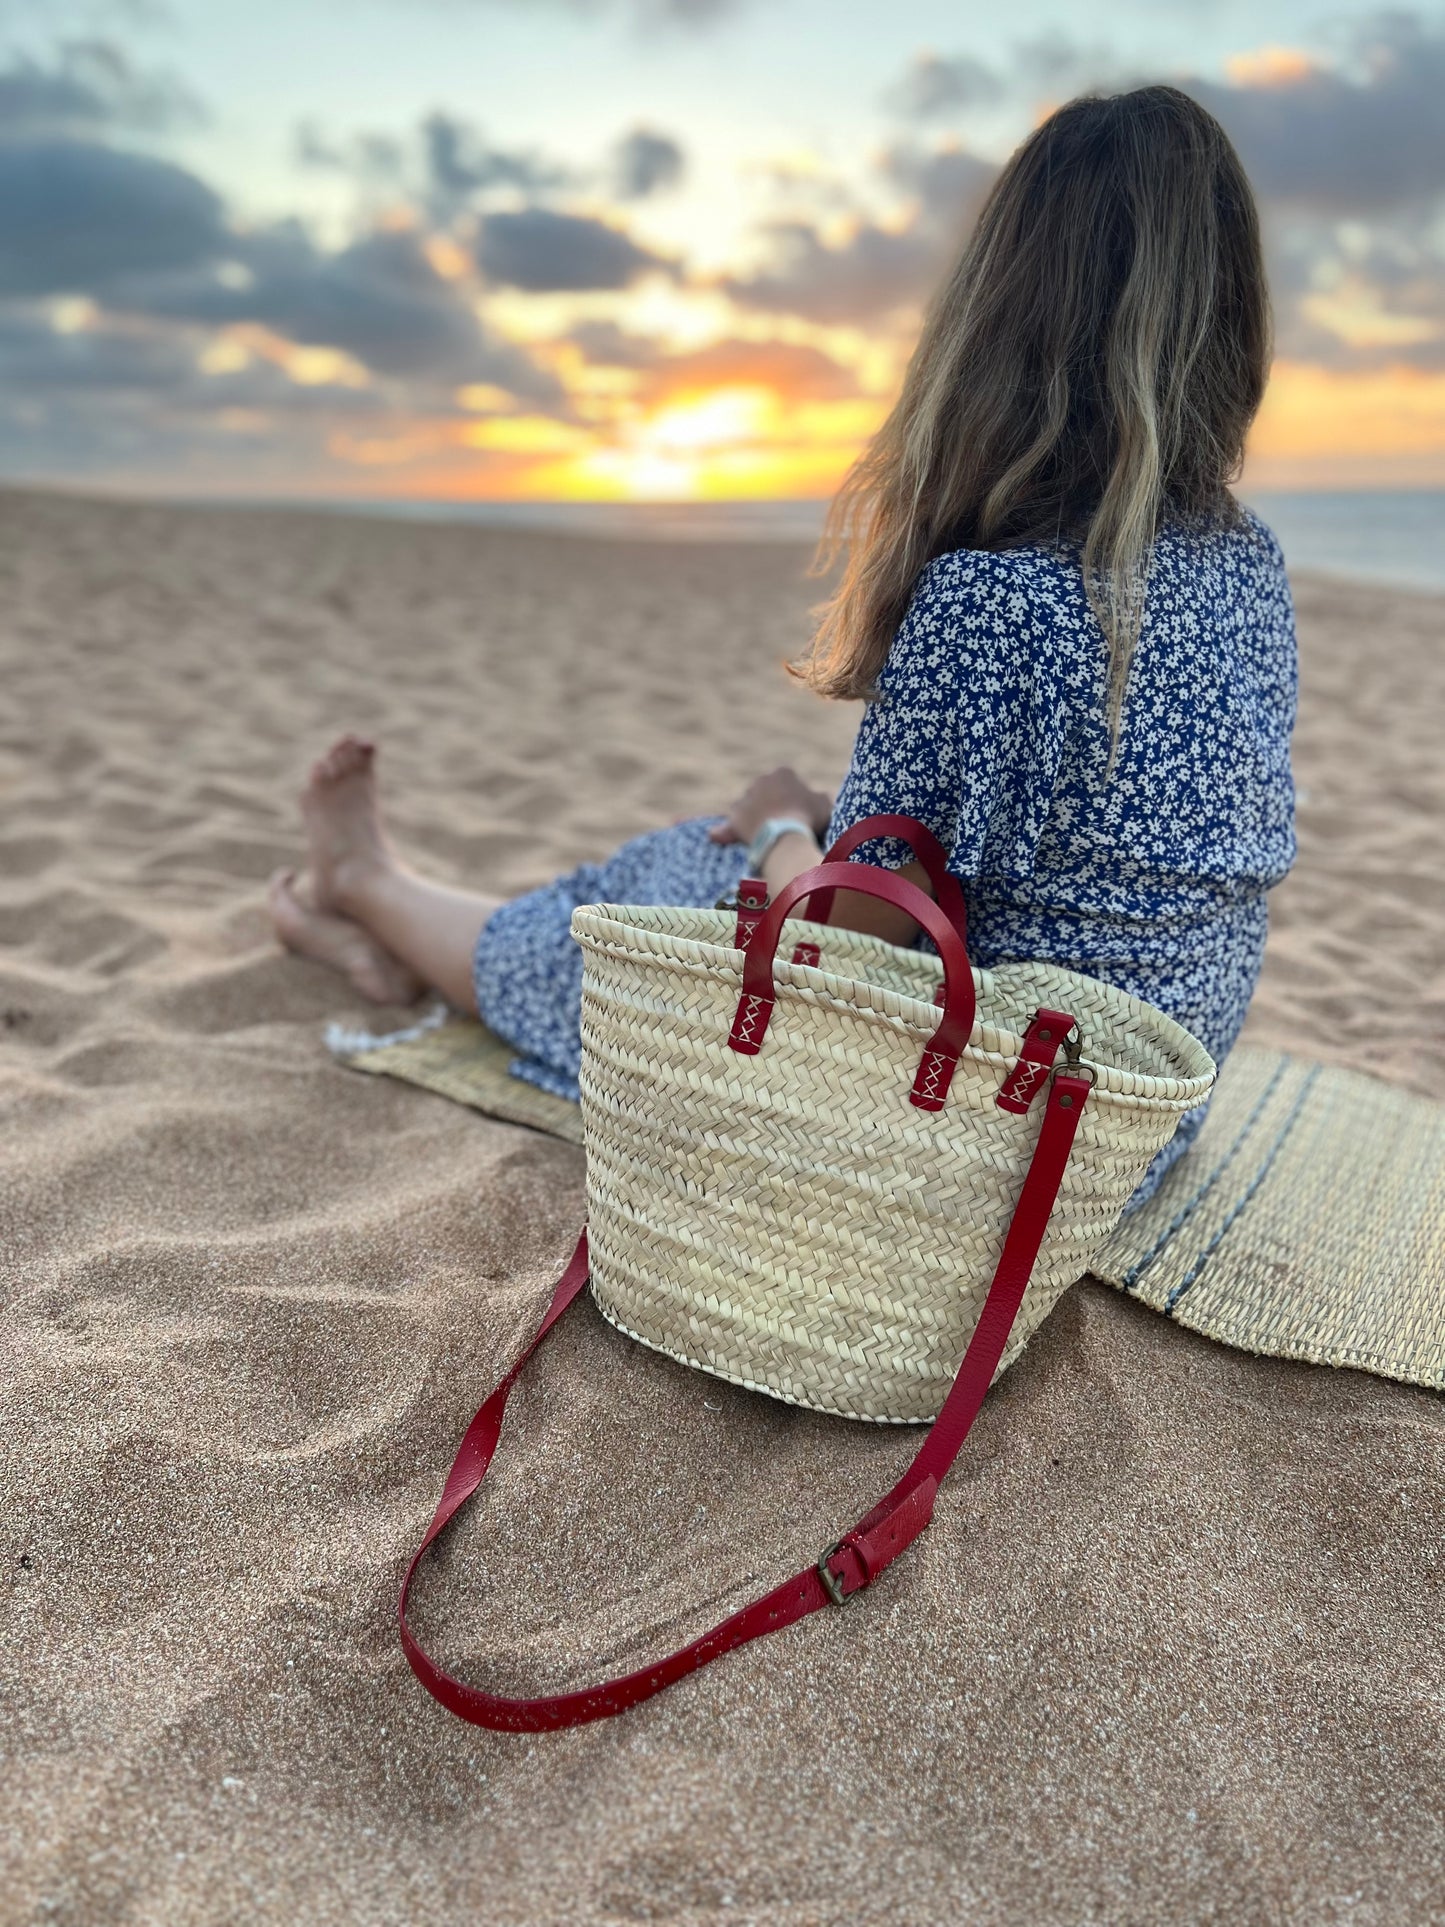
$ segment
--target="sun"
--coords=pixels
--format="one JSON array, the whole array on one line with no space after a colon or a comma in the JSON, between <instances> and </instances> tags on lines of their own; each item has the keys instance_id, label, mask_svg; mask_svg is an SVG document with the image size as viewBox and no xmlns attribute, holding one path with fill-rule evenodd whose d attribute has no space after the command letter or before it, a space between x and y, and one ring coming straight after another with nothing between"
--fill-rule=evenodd
<instances>
[{"instance_id":1,"label":"sun","mask_svg":"<svg viewBox=\"0 0 1445 1927\"><path fill-rule=\"evenodd\" d=\"M639 424L634 432L637 447L675 455L705 452L765 439L775 424L777 399L770 389L749 385L724 387L677 400Z\"/></svg>"},{"instance_id":2,"label":"sun","mask_svg":"<svg viewBox=\"0 0 1445 1927\"><path fill-rule=\"evenodd\" d=\"M754 385L737 385L676 396L654 412L622 427L614 446L590 450L571 465L572 482L637 499L690 500L715 492L709 484L719 457L766 445L777 425L779 402L773 391Z\"/></svg>"}]
</instances>

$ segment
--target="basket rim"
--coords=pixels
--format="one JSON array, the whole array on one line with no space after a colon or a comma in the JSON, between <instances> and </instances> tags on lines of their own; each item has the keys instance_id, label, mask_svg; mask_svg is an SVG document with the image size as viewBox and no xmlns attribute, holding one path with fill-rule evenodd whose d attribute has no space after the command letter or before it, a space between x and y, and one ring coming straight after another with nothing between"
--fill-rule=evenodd
<instances>
[{"instance_id":1,"label":"basket rim","mask_svg":"<svg viewBox=\"0 0 1445 1927\"><path fill-rule=\"evenodd\" d=\"M659 926L661 917L681 910L702 920L714 920L722 937L735 928L735 912L694 907L598 902L574 907L570 934L584 947L634 957L641 951L682 969L716 978L725 971L737 974L742 951L733 943L681 936ZM1181 1068L1193 1062L1206 1067L1190 1075L1163 1076L1128 1069L1085 1055L1082 1061L1096 1073L1095 1097L1115 1103L1160 1102L1191 1109L1204 1101L1214 1085L1218 1067L1201 1042L1165 1011L1100 978L1086 980L1138 1019ZM934 1002L819 966L796 964L779 954L773 968L779 993L807 993L813 1002L821 995L842 1008L863 1011L926 1039L937 1026L939 1011ZM977 1017L964 1054L977 1063L1008 1069L1023 1046L1021 1032ZM867 933L846 931L808 919L787 917L783 925L822 939L854 938L862 948L902 949ZM972 968L982 1002L1009 964ZM1087 974L1039 960L1039 967L1082 979Z\"/></svg>"}]
</instances>

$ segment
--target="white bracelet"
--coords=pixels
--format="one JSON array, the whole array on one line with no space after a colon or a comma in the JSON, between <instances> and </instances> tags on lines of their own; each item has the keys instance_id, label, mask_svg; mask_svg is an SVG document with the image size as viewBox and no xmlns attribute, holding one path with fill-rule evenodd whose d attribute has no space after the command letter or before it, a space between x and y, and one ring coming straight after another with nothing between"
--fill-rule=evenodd
<instances>
[{"instance_id":1,"label":"white bracelet","mask_svg":"<svg viewBox=\"0 0 1445 1927\"><path fill-rule=\"evenodd\" d=\"M813 825L797 817L774 817L766 820L750 843L747 851L748 873L755 876L761 875L761 867L773 845L785 833L797 831L815 840Z\"/></svg>"}]
</instances>

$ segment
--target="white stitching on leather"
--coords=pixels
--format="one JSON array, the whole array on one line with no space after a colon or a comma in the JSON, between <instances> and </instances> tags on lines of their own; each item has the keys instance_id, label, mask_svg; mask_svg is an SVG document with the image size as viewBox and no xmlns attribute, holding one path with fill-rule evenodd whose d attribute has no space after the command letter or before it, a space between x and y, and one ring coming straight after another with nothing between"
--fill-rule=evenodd
<instances>
[{"instance_id":1,"label":"white stitching on leather","mask_svg":"<svg viewBox=\"0 0 1445 1927\"><path fill-rule=\"evenodd\" d=\"M1003 1087L1000 1095L1008 1098L1012 1101L1031 1101L1040 1083L1050 1070L1048 1065L1025 1059L1021 1060Z\"/></svg>"},{"instance_id":2,"label":"white stitching on leather","mask_svg":"<svg viewBox=\"0 0 1445 1927\"><path fill-rule=\"evenodd\" d=\"M760 995L752 993L744 993L743 1002L751 1007L744 1011L740 1011L735 1022L735 1036L739 1042L754 1042L753 1032L758 1020L760 1009L768 1001Z\"/></svg>"}]
</instances>

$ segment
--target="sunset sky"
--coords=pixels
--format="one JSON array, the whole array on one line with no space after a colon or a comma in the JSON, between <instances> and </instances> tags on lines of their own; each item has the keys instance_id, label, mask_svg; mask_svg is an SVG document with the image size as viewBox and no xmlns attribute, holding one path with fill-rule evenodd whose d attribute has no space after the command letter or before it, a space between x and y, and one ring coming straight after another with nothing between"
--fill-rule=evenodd
<instances>
[{"instance_id":1,"label":"sunset sky","mask_svg":"<svg viewBox=\"0 0 1445 1927\"><path fill-rule=\"evenodd\" d=\"M986 9L913 0L410 0L0 0L0 475L178 495L679 500L827 496L892 401L929 291L956 253L998 163L1053 104L1086 89L1173 80L1217 112L1238 145L1262 202L1276 311L1277 359L1245 475L1254 488L1445 487L1445 14L1260 0L1112 0L1088 10L1044 0Z\"/></svg>"}]
</instances>

